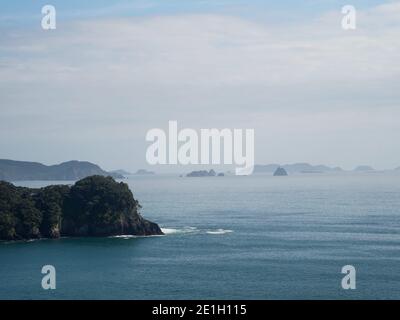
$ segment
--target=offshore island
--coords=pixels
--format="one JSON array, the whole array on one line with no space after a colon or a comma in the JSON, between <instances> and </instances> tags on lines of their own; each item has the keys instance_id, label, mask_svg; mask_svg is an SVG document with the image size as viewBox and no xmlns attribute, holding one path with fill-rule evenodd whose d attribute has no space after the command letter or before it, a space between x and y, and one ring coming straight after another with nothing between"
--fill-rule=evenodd
<instances>
[{"instance_id":1,"label":"offshore island","mask_svg":"<svg viewBox=\"0 0 400 320\"><path fill-rule=\"evenodd\" d=\"M93 175L78 181L73 186L63 185L54 185L41 188L35 188L17 187L8 182L0 181L0 240L24 240L45 238L74 237L98 237L124 235L146 236L155 235L164 235L158 225L143 218L139 212L140 204L134 197L127 184L115 181L112 177Z\"/></svg>"}]
</instances>

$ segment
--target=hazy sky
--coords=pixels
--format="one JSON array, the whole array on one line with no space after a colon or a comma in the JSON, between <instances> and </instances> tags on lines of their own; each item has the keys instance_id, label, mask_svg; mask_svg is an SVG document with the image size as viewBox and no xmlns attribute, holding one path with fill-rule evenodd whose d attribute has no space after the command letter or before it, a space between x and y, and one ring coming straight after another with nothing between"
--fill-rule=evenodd
<instances>
[{"instance_id":1,"label":"hazy sky","mask_svg":"<svg viewBox=\"0 0 400 320\"><path fill-rule=\"evenodd\" d=\"M35 161L51 164L73 159L92 161L109 170L121 168L133 170L147 166L145 156L149 143L145 141L146 131L158 127L167 129L169 120L177 120L180 128L254 128L256 140L256 163L281 163L306 162L351 168L359 164L368 164L378 168L392 168L400 165L400 1L330 1L324 0L294 1L205 0L111 1L27 1L0 1L0 158ZM345 31L341 28L341 7L347 3L357 8L357 30ZM57 10L57 30L41 30L41 9L44 4L53 4Z\"/></svg>"}]
</instances>

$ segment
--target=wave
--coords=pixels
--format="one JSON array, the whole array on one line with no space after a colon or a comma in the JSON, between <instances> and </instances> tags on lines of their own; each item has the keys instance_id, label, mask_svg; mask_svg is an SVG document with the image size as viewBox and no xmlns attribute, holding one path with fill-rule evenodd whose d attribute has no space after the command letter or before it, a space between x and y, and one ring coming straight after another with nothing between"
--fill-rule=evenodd
<instances>
[{"instance_id":1,"label":"wave","mask_svg":"<svg viewBox=\"0 0 400 320\"><path fill-rule=\"evenodd\" d=\"M200 234L221 235L234 232L233 230L221 229L199 229L196 227L187 226L180 228L160 228L165 235L150 235L146 236L130 235L119 235L109 236L106 238L120 239L127 240L137 238L157 237L161 237L171 235L196 234ZM40 241L53 240L53 239L42 238L38 239L18 240L4 241L0 241L0 244L27 243L36 242ZM65 236L55 240L68 239L71 237L65 237Z\"/></svg>"},{"instance_id":2,"label":"wave","mask_svg":"<svg viewBox=\"0 0 400 320\"><path fill-rule=\"evenodd\" d=\"M107 238L111 238L124 239L129 239L136 238L139 236L131 235L117 235L115 236L111 236Z\"/></svg>"},{"instance_id":3,"label":"wave","mask_svg":"<svg viewBox=\"0 0 400 320\"><path fill-rule=\"evenodd\" d=\"M234 231L232 230L221 229L217 229L215 230L210 230L206 231L207 234L216 235L221 235L229 233L231 233Z\"/></svg>"},{"instance_id":4,"label":"wave","mask_svg":"<svg viewBox=\"0 0 400 320\"><path fill-rule=\"evenodd\" d=\"M184 227L182 228L161 228L162 231L165 235L180 234L196 233L200 231L195 227Z\"/></svg>"},{"instance_id":5,"label":"wave","mask_svg":"<svg viewBox=\"0 0 400 320\"><path fill-rule=\"evenodd\" d=\"M110 236L107 238L122 239L127 240L136 238L140 238L157 237L161 237L164 235L147 235L143 236L137 235L116 235L114 236Z\"/></svg>"},{"instance_id":6,"label":"wave","mask_svg":"<svg viewBox=\"0 0 400 320\"><path fill-rule=\"evenodd\" d=\"M234 232L232 231L234 230L222 229L199 229L195 227L185 227L181 228L161 228L162 232L166 235L170 235L189 234L196 234L203 233L213 235L221 235Z\"/></svg>"}]
</instances>

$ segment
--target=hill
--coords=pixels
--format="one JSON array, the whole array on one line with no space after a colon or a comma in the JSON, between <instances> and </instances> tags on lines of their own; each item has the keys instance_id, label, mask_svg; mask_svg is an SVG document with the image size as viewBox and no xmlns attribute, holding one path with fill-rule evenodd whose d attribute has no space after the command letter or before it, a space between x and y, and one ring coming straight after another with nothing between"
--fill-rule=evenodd
<instances>
[{"instance_id":1,"label":"hill","mask_svg":"<svg viewBox=\"0 0 400 320\"><path fill-rule=\"evenodd\" d=\"M97 165L89 162L79 161L70 161L55 165L47 166L43 164L35 162L18 161L10 160L0 159L0 180L9 181L34 180L78 180L92 175L111 176L117 179L123 178L123 176L117 173L111 173L102 169Z\"/></svg>"}]
</instances>

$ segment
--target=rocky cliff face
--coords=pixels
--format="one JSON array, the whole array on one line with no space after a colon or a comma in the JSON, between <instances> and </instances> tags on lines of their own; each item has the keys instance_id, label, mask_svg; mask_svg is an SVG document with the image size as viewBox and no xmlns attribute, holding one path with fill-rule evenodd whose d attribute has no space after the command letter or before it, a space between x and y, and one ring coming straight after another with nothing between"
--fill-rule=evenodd
<instances>
[{"instance_id":1,"label":"rocky cliff face","mask_svg":"<svg viewBox=\"0 0 400 320\"><path fill-rule=\"evenodd\" d=\"M143 218L139 212L140 206L125 183L117 183L112 177L92 176L81 180L71 187L67 186L51 186L40 189L19 188L5 182L0 182L0 240L10 240L40 238L57 238L61 236L78 236L82 237L91 236L135 235L142 236L163 234L158 225Z\"/></svg>"}]
</instances>

